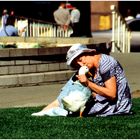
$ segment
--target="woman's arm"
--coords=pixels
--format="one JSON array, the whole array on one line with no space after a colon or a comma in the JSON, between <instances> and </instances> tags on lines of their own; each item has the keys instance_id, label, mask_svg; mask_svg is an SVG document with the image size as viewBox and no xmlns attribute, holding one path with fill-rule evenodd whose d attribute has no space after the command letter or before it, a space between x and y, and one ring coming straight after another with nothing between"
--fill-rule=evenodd
<instances>
[{"instance_id":1,"label":"woman's arm","mask_svg":"<svg viewBox=\"0 0 140 140\"><path fill-rule=\"evenodd\" d=\"M98 94L112 100L116 98L116 94L117 90L116 85L116 80L115 76L112 77L106 81L105 82L104 84L106 85L103 87L96 84L91 81L84 75L79 75L81 76L77 76L80 82L84 84L89 87L89 88L93 90Z\"/></svg>"}]
</instances>

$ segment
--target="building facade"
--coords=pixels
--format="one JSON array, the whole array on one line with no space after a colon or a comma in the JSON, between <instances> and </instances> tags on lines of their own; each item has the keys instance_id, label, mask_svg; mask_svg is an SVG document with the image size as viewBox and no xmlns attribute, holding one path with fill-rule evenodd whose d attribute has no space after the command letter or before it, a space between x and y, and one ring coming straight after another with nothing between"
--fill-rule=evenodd
<instances>
[{"instance_id":1,"label":"building facade","mask_svg":"<svg viewBox=\"0 0 140 140\"><path fill-rule=\"evenodd\" d=\"M91 7L90 6L91 10L91 31L106 30L110 29L111 28L112 20L111 15L111 11L110 7L111 5L115 5L118 9L118 1L91 1L90 5Z\"/></svg>"}]
</instances>

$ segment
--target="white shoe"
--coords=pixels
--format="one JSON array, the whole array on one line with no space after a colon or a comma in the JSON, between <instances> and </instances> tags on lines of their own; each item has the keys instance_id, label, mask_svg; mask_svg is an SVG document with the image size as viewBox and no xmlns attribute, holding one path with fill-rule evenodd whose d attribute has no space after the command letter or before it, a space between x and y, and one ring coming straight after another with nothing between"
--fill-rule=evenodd
<instances>
[{"instance_id":1,"label":"white shoe","mask_svg":"<svg viewBox=\"0 0 140 140\"><path fill-rule=\"evenodd\" d=\"M45 115L44 111L39 111L41 112L32 113L31 116L44 116Z\"/></svg>"}]
</instances>

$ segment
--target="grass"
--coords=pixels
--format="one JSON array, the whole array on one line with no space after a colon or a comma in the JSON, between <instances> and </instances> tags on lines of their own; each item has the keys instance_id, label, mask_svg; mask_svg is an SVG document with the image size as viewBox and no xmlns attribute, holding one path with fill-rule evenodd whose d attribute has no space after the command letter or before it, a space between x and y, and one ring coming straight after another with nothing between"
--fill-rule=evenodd
<instances>
[{"instance_id":1,"label":"grass","mask_svg":"<svg viewBox=\"0 0 140 140\"><path fill-rule=\"evenodd\" d=\"M136 98L138 99L133 99L133 112L136 112L132 115L126 116L122 116L100 117L89 117L85 118L73 117L50 117L46 116L42 117L33 117L32 118L31 113L38 111L42 109L42 107L17 108L1 109L0 110L0 139L140 139L140 98Z\"/></svg>"}]
</instances>

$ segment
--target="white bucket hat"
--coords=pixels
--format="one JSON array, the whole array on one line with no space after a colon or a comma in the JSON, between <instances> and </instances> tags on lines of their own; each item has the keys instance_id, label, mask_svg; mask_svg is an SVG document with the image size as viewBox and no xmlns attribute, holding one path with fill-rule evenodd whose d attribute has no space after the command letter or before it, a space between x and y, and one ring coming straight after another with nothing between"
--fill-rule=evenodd
<instances>
[{"instance_id":1,"label":"white bucket hat","mask_svg":"<svg viewBox=\"0 0 140 140\"><path fill-rule=\"evenodd\" d=\"M68 50L66 58L67 62L67 65L71 65L72 61L81 54L85 52L90 52L95 51L93 52L97 51L94 49L90 49L86 47L88 46L79 43L77 44L75 44Z\"/></svg>"}]
</instances>

